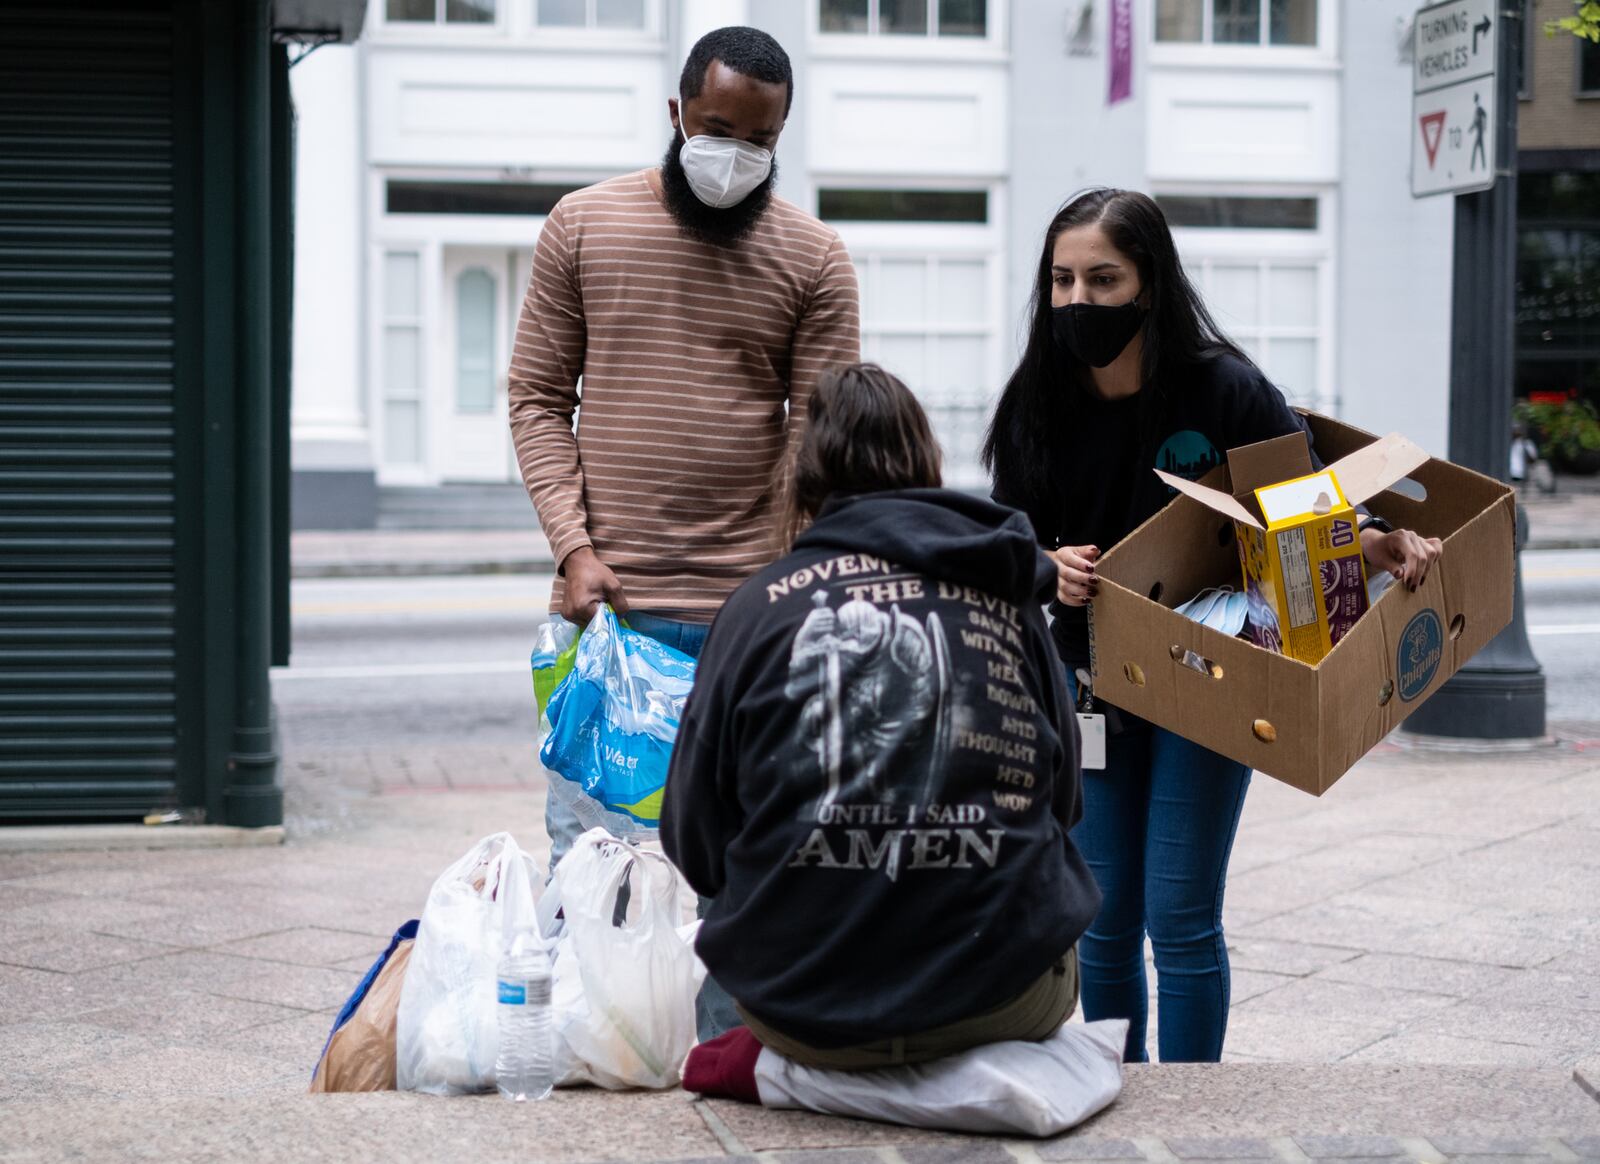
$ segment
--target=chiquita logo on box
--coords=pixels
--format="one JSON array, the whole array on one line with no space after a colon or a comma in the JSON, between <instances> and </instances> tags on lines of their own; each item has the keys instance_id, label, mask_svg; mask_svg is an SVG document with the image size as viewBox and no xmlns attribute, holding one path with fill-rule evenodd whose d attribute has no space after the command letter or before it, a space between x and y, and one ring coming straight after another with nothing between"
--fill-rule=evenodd
<instances>
[{"instance_id":1,"label":"chiquita logo on box","mask_svg":"<svg viewBox=\"0 0 1600 1164\"><path fill-rule=\"evenodd\" d=\"M1437 613L1430 608L1420 612L1411 619L1402 634L1397 653L1397 670L1401 700L1409 702L1426 691L1437 671L1442 657L1442 624Z\"/></svg>"}]
</instances>

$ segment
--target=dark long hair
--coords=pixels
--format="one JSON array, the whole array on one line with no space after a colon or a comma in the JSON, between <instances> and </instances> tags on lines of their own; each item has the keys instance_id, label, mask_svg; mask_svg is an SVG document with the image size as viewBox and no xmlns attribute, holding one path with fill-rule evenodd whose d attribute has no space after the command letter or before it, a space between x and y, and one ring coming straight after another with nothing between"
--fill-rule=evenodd
<instances>
[{"instance_id":1,"label":"dark long hair","mask_svg":"<svg viewBox=\"0 0 1600 1164\"><path fill-rule=\"evenodd\" d=\"M809 399L809 417L788 478L785 539L786 544L815 517L829 496L941 485L941 453L924 410L903 382L874 363L860 363L836 368L822 374Z\"/></svg>"},{"instance_id":2,"label":"dark long hair","mask_svg":"<svg viewBox=\"0 0 1600 1164\"><path fill-rule=\"evenodd\" d=\"M1096 187L1075 195L1055 214L1046 231L1030 303L1030 324L1023 356L1005 386L986 435L982 456L1001 498L1035 515L1052 510L1058 504L1052 483L1060 479L1056 459L1063 456L1061 436L1074 421L1074 386L1088 384L1089 368L1059 350L1053 339L1051 294L1053 253L1057 239L1065 230L1098 223L1113 246L1135 264L1148 309L1142 329L1141 408L1142 437L1152 433L1167 394L1183 369L1225 352L1246 360L1244 354L1222 333L1183 270L1166 218L1154 200L1140 192Z\"/></svg>"}]
</instances>

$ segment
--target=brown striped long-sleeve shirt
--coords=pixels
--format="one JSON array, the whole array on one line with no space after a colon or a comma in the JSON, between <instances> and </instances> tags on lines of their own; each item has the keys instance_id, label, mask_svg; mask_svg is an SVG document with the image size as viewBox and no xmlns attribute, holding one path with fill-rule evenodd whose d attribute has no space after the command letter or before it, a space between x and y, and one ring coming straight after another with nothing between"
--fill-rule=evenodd
<instances>
[{"instance_id":1,"label":"brown striped long-sleeve shirt","mask_svg":"<svg viewBox=\"0 0 1600 1164\"><path fill-rule=\"evenodd\" d=\"M750 236L731 249L700 243L682 234L661 200L659 171L652 169L612 179L565 196L550 213L540 238L517 330L510 371L510 420L521 472L558 563L586 544L619 576L630 607L708 622L734 587L774 556L772 474L804 423L806 400L823 369L859 359L858 291L852 263L836 233L799 208L775 197ZM550 605L560 606L563 584L558 578Z\"/></svg>"}]
</instances>

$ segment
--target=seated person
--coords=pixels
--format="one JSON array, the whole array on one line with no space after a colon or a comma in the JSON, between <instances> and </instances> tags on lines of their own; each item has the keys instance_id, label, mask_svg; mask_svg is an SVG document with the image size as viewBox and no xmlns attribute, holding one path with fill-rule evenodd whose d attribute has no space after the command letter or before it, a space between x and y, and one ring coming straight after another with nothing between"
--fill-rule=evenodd
<instances>
[{"instance_id":1,"label":"seated person","mask_svg":"<svg viewBox=\"0 0 1600 1164\"><path fill-rule=\"evenodd\" d=\"M731 595L711 628L676 743L661 816L662 845L693 887L709 902L696 948L761 1045L806 1066L852 1070L922 1062L988 1042L1048 1039L1073 1013L1077 997L1076 942L1098 910L1101 894L1067 832L1082 813L1077 727L1041 611L1057 579L1024 514L940 486L939 451L920 405L899 380L873 365L854 365L823 377L810 401L810 418L790 482L790 529L810 522L781 559Z\"/></svg>"}]
</instances>

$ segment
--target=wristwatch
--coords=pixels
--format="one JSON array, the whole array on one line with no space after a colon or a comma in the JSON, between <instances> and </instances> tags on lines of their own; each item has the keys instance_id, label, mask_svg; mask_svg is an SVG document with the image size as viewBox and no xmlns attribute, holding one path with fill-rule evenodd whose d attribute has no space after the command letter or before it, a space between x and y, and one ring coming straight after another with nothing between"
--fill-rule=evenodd
<instances>
[{"instance_id":1,"label":"wristwatch","mask_svg":"<svg viewBox=\"0 0 1600 1164\"><path fill-rule=\"evenodd\" d=\"M1383 533L1391 533L1394 529L1393 525L1385 519L1376 515L1365 515L1358 523L1358 532L1363 532L1371 527Z\"/></svg>"}]
</instances>

